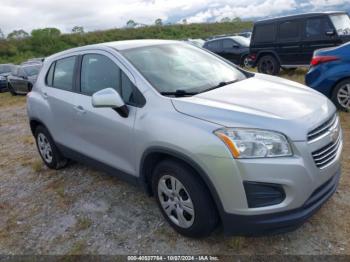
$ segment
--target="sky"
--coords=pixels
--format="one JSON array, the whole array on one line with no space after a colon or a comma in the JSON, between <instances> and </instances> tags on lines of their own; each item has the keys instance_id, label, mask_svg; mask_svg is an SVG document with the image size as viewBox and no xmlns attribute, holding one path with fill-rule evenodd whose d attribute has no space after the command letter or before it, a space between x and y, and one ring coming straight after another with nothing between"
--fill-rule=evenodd
<instances>
[{"instance_id":1,"label":"sky","mask_svg":"<svg viewBox=\"0 0 350 262\"><path fill-rule=\"evenodd\" d=\"M123 27L129 19L142 24L153 24L157 18L161 18L163 22L178 23L185 19L190 23L213 22L218 21L225 17L247 19L255 20L261 18L304 12L319 11L328 11L333 10L350 11L350 0L236 0L97 0L24 0L0 0L0 28L6 35L14 30L23 29L28 32L36 28L54 27L59 28L62 32L69 33L74 26L83 26L86 31L91 31Z\"/></svg>"}]
</instances>

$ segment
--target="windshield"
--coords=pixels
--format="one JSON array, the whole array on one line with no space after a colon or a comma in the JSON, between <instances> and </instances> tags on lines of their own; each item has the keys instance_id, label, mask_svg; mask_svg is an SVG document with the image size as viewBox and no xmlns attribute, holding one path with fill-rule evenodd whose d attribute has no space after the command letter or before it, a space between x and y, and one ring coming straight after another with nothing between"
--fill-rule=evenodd
<instances>
[{"instance_id":1,"label":"windshield","mask_svg":"<svg viewBox=\"0 0 350 262\"><path fill-rule=\"evenodd\" d=\"M23 69L27 75L27 76L31 76L38 75L40 70L41 66L37 65L33 66L29 66L23 67Z\"/></svg>"},{"instance_id":2,"label":"windshield","mask_svg":"<svg viewBox=\"0 0 350 262\"><path fill-rule=\"evenodd\" d=\"M10 65L0 65L0 74L6 73L10 73L12 70L12 66Z\"/></svg>"},{"instance_id":3,"label":"windshield","mask_svg":"<svg viewBox=\"0 0 350 262\"><path fill-rule=\"evenodd\" d=\"M209 53L191 45L183 44L164 44L131 49L122 51L122 53L140 72L153 86L155 89L161 93L180 91L198 93L224 82L237 81L247 78L244 74L233 66L229 64Z\"/></svg>"},{"instance_id":4,"label":"windshield","mask_svg":"<svg viewBox=\"0 0 350 262\"><path fill-rule=\"evenodd\" d=\"M339 36L346 35L350 35L350 19L348 15L344 14L340 15L331 15L330 17L337 32Z\"/></svg>"},{"instance_id":5,"label":"windshield","mask_svg":"<svg viewBox=\"0 0 350 262\"><path fill-rule=\"evenodd\" d=\"M235 36L237 37L233 37L231 38L242 46L245 47L249 47L250 43L250 39L245 37L239 36Z\"/></svg>"}]
</instances>

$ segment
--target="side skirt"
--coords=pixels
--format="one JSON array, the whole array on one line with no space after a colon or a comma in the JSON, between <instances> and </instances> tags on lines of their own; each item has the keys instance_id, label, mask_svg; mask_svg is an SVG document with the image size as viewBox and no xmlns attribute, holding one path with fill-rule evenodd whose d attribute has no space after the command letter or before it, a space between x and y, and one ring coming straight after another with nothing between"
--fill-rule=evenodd
<instances>
[{"instance_id":1,"label":"side skirt","mask_svg":"<svg viewBox=\"0 0 350 262\"><path fill-rule=\"evenodd\" d=\"M60 152L67 158L86 165L104 172L108 174L108 175L115 176L129 183L139 187L142 185L141 179L137 177L120 170L110 166L106 164L87 156L60 144L56 144Z\"/></svg>"}]
</instances>

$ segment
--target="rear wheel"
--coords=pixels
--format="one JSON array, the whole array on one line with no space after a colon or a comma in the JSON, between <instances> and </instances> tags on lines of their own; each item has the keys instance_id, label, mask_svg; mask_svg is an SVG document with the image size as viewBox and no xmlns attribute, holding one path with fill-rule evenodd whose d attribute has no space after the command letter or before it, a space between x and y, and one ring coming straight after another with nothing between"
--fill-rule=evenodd
<instances>
[{"instance_id":1,"label":"rear wheel","mask_svg":"<svg viewBox=\"0 0 350 262\"><path fill-rule=\"evenodd\" d=\"M175 230L185 236L198 238L208 236L216 227L218 223L218 217L215 205L206 187L200 179L196 177L193 171L186 165L180 162L171 160L164 160L156 166L153 173L152 182L153 192L156 197L158 205L162 213L165 218Z\"/></svg>"},{"instance_id":2,"label":"rear wheel","mask_svg":"<svg viewBox=\"0 0 350 262\"><path fill-rule=\"evenodd\" d=\"M241 60L240 66L243 67L248 68L250 67L249 58L248 60L248 55L246 55L242 57Z\"/></svg>"},{"instance_id":3,"label":"rear wheel","mask_svg":"<svg viewBox=\"0 0 350 262\"><path fill-rule=\"evenodd\" d=\"M58 169L62 168L66 166L68 162L67 159L62 156L46 128L42 126L38 126L35 130L35 137L38 150L41 157L45 164L51 169Z\"/></svg>"},{"instance_id":4,"label":"rear wheel","mask_svg":"<svg viewBox=\"0 0 350 262\"><path fill-rule=\"evenodd\" d=\"M350 79L346 79L337 84L333 90L331 100L332 98L333 103L337 106L338 109L346 111L350 110Z\"/></svg>"},{"instance_id":5,"label":"rear wheel","mask_svg":"<svg viewBox=\"0 0 350 262\"><path fill-rule=\"evenodd\" d=\"M276 58L274 56L270 55L265 55L261 57L258 62L258 72L266 74L275 75L279 74L280 70L280 65Z\"/></svg>"}]
</instances>

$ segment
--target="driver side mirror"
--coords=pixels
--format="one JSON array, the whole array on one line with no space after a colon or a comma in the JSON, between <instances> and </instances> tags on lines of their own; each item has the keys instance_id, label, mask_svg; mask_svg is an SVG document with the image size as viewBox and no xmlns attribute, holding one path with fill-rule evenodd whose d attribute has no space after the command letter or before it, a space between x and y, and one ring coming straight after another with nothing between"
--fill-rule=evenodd
<instances>
[{"instance_id":1,"label":"driver side mirror","mask_svg":"<svg viewBox=\"0 0 350 262\"><path fill-rule=\"evenodd\" d=\"M28 80L28 77L24 75L22 75L18 76L25 80Z\"/></svg>"},{"instance_id":2,"label":"driver side mirror","mask_svg":"<svg viewBox=\"0 0 350 262\"><path fill-rule=\"evenodd\" d=\"M129 111L127 106L117 91L112 88L107 88L97 92L92 95L92 106L96 108L111 108L115 110L119 115L125 118L129 116Z\"/></svg>"},{"instance_id":3,"label":"driver side mirror","mask_svg":"<svg viewBox=\"0 0 350 262\"><path fill-rule=\"evenodd\" d=\"M233 44L232 48L233 47L234 48L238 48L241 47L237 44Z\"/></svg>"}]
</instances>

